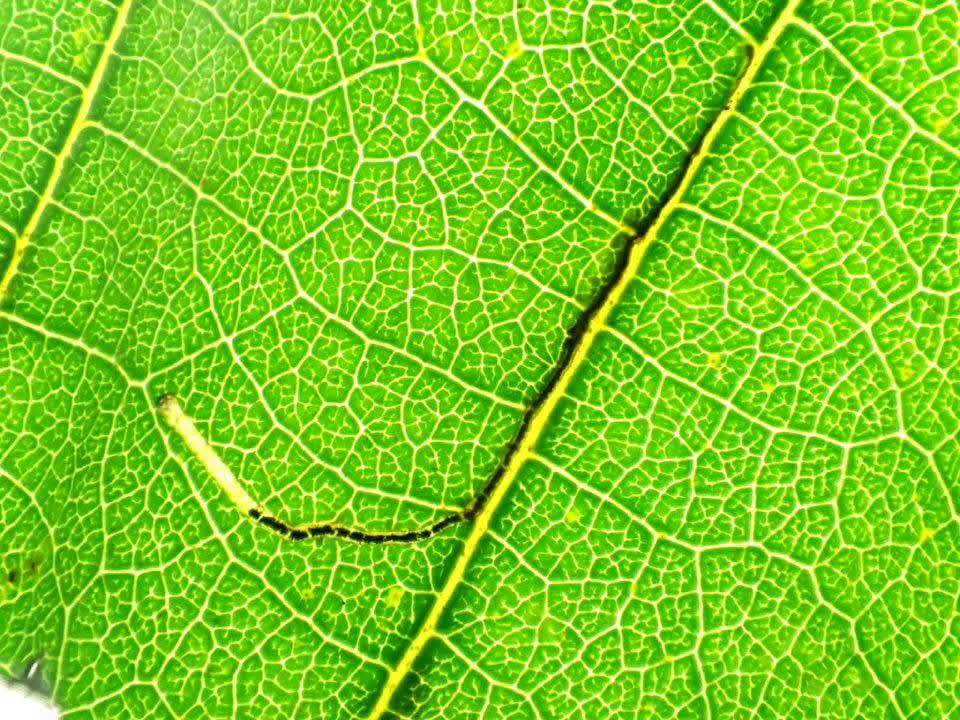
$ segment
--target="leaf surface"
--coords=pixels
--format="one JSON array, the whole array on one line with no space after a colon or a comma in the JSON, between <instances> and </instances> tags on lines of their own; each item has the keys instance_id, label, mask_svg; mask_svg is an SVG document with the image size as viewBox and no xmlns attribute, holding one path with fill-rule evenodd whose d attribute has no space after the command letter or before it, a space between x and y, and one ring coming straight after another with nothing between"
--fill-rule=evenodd
<instances>
[{"instance_id":1,"label":"leaf surface","mask_svg":"<svg viewBox=\"0 0 960 720\"><path fill-rule=\"evenodd\" d=\"M956 702L957 312L960 157L956 7L909 9L872 3L546 5L262 2L32 3L7 8L0 48L3 153L0 157L0 514L5 586L0 605L0 663L13 676L38 659L60 707L77 716L520 717L947 717ZM291 542L290 527L334 528L333 536ZM171 396L188 424L171 422L158 398ZM284 519L281 534L237 510ZM407 533L413 542L370 542Z\"/></svg>"}]
</instances>

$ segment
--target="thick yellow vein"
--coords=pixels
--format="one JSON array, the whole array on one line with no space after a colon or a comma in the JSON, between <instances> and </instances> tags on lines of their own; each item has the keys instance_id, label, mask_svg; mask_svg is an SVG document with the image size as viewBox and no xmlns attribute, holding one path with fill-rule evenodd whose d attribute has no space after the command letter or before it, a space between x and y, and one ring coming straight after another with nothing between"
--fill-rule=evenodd
<instances>
[{"instance_id":1,"label":"thick yellow vein","mask_svg":"<svg viewBox=\"0 0 960 720\"><path fill-rule=\"evenodd\" d=\"M717 116L704 135L699 151L691 159L674 191L645 233L637 237L631 247L625 265L588 321L586 327L554 385L534 413L506 466L503 475L476 518L462 551L424 622L399 662L390 674L370 715L370 720L378 720L386 713L397 690L430 639L436 635L438 623L444 614L496 512L525 463L535 457L534 449L550 418L574 377L583 364L598 335L604 330L611 312L617 306L630 282L634 279L651 244L656 240L668 219L680 205L691 183L723 128L734 114L766 58L793 17L800 0L790 0L772 26L766 38L755 50L746 68L737 83L726 106Z\"/></svg>"},{"instance_id":2,"label":"thick yellow vein","mask_svg":"<svg viewBox=\"0 0 960 720\"><path fill-rule=\"evenodd\" d=\"M124 0L118 9L110 32L96 66L87 85L82 89L80 105L63 145L55 158L51 173L22 233L16 239L11 259L0 281L0 302L4 299L15 276L46 209L52 201L54 193L77 139L82 131L94 100L97 95L105 74L106 68L113 54L116 43L126 23L132 0Z\"/></svg>"}]
</instances>

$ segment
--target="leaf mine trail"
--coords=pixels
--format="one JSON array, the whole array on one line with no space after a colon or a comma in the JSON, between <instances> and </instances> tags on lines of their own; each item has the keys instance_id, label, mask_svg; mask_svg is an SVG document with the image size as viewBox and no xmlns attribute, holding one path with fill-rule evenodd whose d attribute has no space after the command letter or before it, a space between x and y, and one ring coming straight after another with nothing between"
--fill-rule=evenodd
<instances>
[{"instance_id":1,"label":"leaf mine trail","mask_svg":"<svg viewBox=\"0 0 960 720\"><path fill-rule=\"evenodd\" d=\"M226 464L206 441L191 418L185 413L174 394L166 394L159 399L160 413L171 428L178 435L211 477L215 480L227 497L241 512L260 524L288 539L298 541L313 538L333 536L364 543L413 542L427 538L458 522L472 518L479 510L478 504L483 493L465 509L451 515L424 529L392 532L369 532L329 523L295 525L270 513L252 498Z\"/></svg>"},{"instance_id":2,"label":"leaf mine trail","mask_svg":"<svg viewBox=\"0 0 960 720\"><path fill-rule=\"evenodd\" d=\"M667 219L680 204L693 178L717 136L751 84L763 60L789 20L799 0L793 0L785 9L765 41L759 47L752 42L746 46L748 61L725 105L692 146L675 181L655 208L633 228L630 238L621 252L610 277L568 332L560 357L537 396L524 413L519 429L496 469L468 505L425 527L378 532L327 522L296 523L270 512L253 498L218 454L207 442L173 392L164 394L158 400L160 414L240 512L264 527L291 541L337 537L361 543L410 543L425 540L459 523L477 521L471 537L480 529L478 537L485 531L491 514L505 495L520 468L527 460L570 382L582 365L597 336L606 326L609 315L619 302L629 282L636 276L648 249L655 240Z\"/></svg>"},{"instance_id":3,"label":"leaf mine trail","mask_svg":"<svg viewBox=\"0 0 960 720\"><path fill-rule=\"evenodd\" d=\"M241 513L288 540L301 541L312 538L337 537L361 543L410 543L427 539L456 524L472 521L481 514L510 470L514 458L521 452L526 454L539 437L546 422L569 382L570 377L581 364L597 332L602 328L609 309L595 326L594 320L609 302L611 308L619 300L622 290L610 301L611 294L637 271L631 268L631 260L677 192L688 169L706 141L706 132L693 145L676 182L667 191L665 200L633 229L630 240L620 253L611 276L573 326L569 328L559 359L536 397L524 413L520 427L495 470L468 505L425 527L383 532L376 532L327 522L295 523L273 514L252 498L227 465L205 439L174 393L163 394L158 400L160 414ZM642 260L642 251L635 264Z\"/></svg>"}]
</instances>

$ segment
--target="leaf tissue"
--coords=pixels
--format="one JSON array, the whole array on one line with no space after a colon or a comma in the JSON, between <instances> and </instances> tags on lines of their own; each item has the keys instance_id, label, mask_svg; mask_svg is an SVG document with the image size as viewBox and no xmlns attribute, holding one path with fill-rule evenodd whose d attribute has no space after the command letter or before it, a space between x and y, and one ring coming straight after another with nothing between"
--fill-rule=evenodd
<instances>
[{"instance_id":1,"label":"leaf tissue","mask_svg":"<svg viewBox=\"0 0 960 720\"><path fill-rule=\"evenodd\" d=\"M65 718L443 718L940 719L960 714L960 9L944 0L0 0L0 674L16 679L37 668Z\"/></svg>"}]
</instances>

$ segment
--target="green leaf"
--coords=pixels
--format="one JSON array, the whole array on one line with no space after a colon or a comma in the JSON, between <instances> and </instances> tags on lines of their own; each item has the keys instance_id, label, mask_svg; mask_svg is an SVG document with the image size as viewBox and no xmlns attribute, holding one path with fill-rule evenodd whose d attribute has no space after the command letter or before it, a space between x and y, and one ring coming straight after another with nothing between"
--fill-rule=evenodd
<instances>
[{"instance_id":1,"label":"green leaf","mask_svg":"<svg viewBox=\"0 0 960 720\"><path fill-rule=\"evenodd\" d=\"M857 1L558 3L277 0L24 0L0 8L0 671L16 678L35 662L67 717L603 718L608 717L947 718L958 711L960 400L960 19L955 5Z\"/></svg>"}]
</instances>

